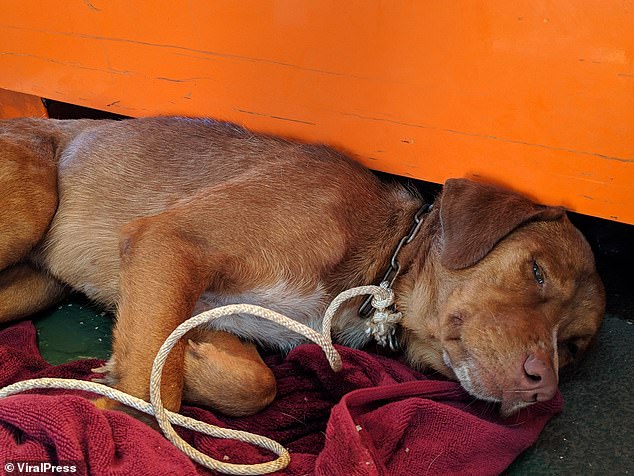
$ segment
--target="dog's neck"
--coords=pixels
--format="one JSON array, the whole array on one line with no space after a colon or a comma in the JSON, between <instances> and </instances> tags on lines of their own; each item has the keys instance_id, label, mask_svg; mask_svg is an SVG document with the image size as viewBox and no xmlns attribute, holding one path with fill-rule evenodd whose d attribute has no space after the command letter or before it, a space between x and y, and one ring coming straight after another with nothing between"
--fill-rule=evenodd
<instances>
[{"instance_id":1,"label":"dog's neck","mask_svg":"<svg viewBox=\"0 0 634 476\"><path fill-rule=\"evenodd\" d=\"M393 288L395 296L397 310L402 312L406 320L410 314L417 314L434 315L436 307L436 296L432 293L436 286L431 282L419 284L422 276L428 276L430 280L436 274L432 272L424 273L425 269L431 269L439 265L437 255L434 251L438 246L441 235L441 229L439 207L435 206L425 217L418 234L408 245L403 247L399 255L399 259L402 269L399 276L394 283ZM408 305L409 297L413 293L425 297L417 302L425 302L425 309L410 309Z\"/></svg>"},{"instance_id":2,"label":"dog's neck","mask_svg":"<svg viewBox=\"0 0 634 476\"><path fill-rule=\"evenodd\" d=\"M411 230L415 215L424 203L421 198L402 189L395 188L377 198L377 205L372 211L371 215L359 217L359 221L348 229L351 234L350 242L355 244L350 247L346 256L332 272L327 280L329 293L332 297L349 288L370 284L379 284L387 269L399 243ZM366 332L368 319L359 319L359 310L365 298L361 297L350 301L340 311L333 327L337 339L342 343L355 347L364 346L367 342L368 336ZM397 256L402 270L394 284L397 286L413 263L426 247L423 235L426 231L428 218L425 214L419 231L411 242L403 246Z\"/></svg>"},{"instance_id":3,"label":"dog's neck","mask_svg":"<svg viewBox=\"0 0 634 476\"><path fill-rule=\"evenodd\" d=\"M442 244L442 229L440 219L440 207L436 206L427 217L417 238L403 256L403 262L409 263L408 268L403 270L401 277L394 283L395 302L397 310L402 313L399 342L408 355L409 361L418 365L429 366L430 359L435 359L442 355L439 332L441 331L439 306L445 297L438 295L438 281L444 274L439 270L440 265L440 251ZM414 350L407 344L413 332L424 339L425 349L417 345ZM443 367L443 362L440 360L435 363L435 369ZM415 349L419 354L412 354Z\"/></svg>"},{"instance_id":4,"label":"dog's neck","mask_svg":"<svg viewBox=\"0 0 634 476\"><path fill-rule=\"evenodd\" d=\"M390 258L385 271L380 279L375 280L375 283L391 289L394 283L405 268L409 266L409 262L405 264L401 263L403 249L408 247L415 239L423 224L426 216L434 205L424 202L420 208L416 211L407 234L400 239ZM359 312L359 316L365 319L372 317L373 310L371 305L372 297L368 296L360 308Z\"/></svg>"}]
</instances>

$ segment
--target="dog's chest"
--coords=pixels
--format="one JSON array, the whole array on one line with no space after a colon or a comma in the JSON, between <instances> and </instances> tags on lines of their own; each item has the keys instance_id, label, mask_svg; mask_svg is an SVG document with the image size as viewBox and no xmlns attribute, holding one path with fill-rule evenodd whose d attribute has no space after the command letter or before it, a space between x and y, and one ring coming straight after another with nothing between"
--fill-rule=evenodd
<instances>
[{"instance_id":1,"label":"dog's chest","mask_svg":"<svg viewBox=\"0 0 634 476\"><path fill-rule=\"evenodd\" d=\"M295 286L283 280L271 286L256 288L237 295L223 295L210 291L204 292L197 302L193 314L197 314L210 309L230 304L253 304L270 309L308 326L317 331L322 332L322 319L325 311L332 298L320 282L313 287ZM256 342L264 347L280 349L287 351L299 344L305 342L306 338L280 325L259 317L240 314L219 318L209 325L213 328L226 331ZM352 334L358 335L358 345L365 343L364 327L355 325L359 320L356 316L356 312L343 308L332 326L337 335L343 325L346 329L344 333L348 337Z\"/></svg>"}]
</instances>

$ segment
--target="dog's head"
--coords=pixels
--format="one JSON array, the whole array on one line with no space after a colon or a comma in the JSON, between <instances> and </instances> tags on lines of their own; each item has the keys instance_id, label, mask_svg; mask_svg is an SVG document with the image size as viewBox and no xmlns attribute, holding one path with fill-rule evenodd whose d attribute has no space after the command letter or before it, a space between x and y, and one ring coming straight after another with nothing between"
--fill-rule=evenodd
<instances>
[{"instance_id":1,"label":"dog's head","mask_svg":"<svg viewBox=\"0 0 634 476\"><path fill-rule=\"evenodd\" d=\"M478 398L501 403L501 413L507 415L534 402L548 400L556 394L559 369L579 358L597 332L603 317L605 302L603 286L596 271L591 249L581 234L570 222L561 208L539 206L517 194L495 187L460 179L447 181L440 202L440 228L425 264L414 265L403 279L404 283L399 305L403 311L409 358L414 365L433 369L458 380L467 391Z\"/></svg>"}]
</instances>

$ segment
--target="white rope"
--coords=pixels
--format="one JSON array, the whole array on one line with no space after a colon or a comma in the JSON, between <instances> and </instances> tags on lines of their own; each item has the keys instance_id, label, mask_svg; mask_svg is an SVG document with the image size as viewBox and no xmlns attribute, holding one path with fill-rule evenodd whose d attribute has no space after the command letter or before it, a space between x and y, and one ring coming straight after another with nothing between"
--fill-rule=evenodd
<instances>
[{"instance_id":1,"label":"white rope","mask_svg":"<svg viewBox=\"0 0 634 476\"><path fill-rule=\"evenodd\" d=\"M254 305L242 304L229 305L209 310L190 318L175 329L160 348L153 364L150 382L150 403L100 383L72 379L44 378L21 381L0 389L0 399L31 389L57 389L80 390L99 394L150 415L154 415L165 436L191 459L212 470L232 475L261 475L284 469L290 462L290 455L282 445L268 438L247 432L223 428L203 422L166 410L162 404L160 391L163 366L171 350L181 337L193 328L224 316L236 314L249 314L275 322L301 334L322 347L331 367L336 372L341 370L342 364L340 356L332 344L331 333L332 319L338 308L344 301L357 296L371 294L375 297L371 304L380 312L386 313L387 319L394 320L386 309L393 303L393 294L390 288L375 286L362 286L344 291L333 300L326 311L323 320L323 329L321 334L309 327L271 310ZM236 464L214 459L187 444L173 429L172 423L216 438L232 439L255 445L268 450L279 456L276 460L255 464Z\"/></svg>"}]
</instances>

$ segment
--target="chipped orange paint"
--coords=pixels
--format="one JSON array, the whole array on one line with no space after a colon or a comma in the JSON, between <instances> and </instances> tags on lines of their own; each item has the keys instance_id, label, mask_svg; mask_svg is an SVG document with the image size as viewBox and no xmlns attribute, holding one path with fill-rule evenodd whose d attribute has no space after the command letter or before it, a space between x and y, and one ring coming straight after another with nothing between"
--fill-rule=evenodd
<instances>
[{"instance_id":1,"label":"chipped orange paint","mask_svg":"<svg viewBox=\"0 0 634 476\"><path fill-rule=\"evenodd\" d=\"M211 116L238 122L258 130L327 143L346 149L372 168L439 183L452 176L480 176L528 194L545 203L560 203L575 211L634 224L634 5L614 0L562 0L494 2L323 0L316 2L297 0L244 0L240 2L95 0L70 2L25 0L5 3L0 24L0 87L129 115L178 114Z\"/></svg>"}]
</instances>

